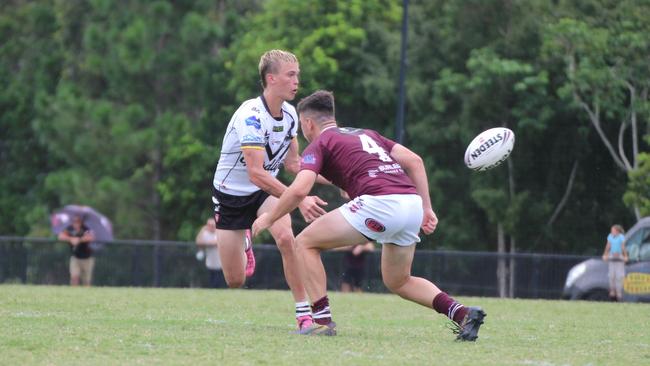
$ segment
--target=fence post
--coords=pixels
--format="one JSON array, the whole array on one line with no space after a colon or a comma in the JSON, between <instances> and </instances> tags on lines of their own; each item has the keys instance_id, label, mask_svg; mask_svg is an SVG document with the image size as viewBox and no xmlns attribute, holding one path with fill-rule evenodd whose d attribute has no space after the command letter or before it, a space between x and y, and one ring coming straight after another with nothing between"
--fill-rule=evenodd
<instances>
[{"instance_id":1,"label":"fence post","mask_svg":"<svg viewBox=\"0 0 650 366\"><path fill-rule=\"evenodd\" d=\"M137 287L141 285L140 280L141 276L140 263L140 246L133 246L132 257L132 277L131 286Z\"/></svg>"},{"instance_id":2,"label":"fence post","mask_svg":"<svg viewBox=\"0 0 650 366\"><path fill-rule=\"evenodd\" d=\"M154 249L154 254L153 252L154 258L154 287L160 287L161 264L161 249L159 244L155 244Z\"/></svg>"},{"instance_id":3,"label":"fence post","mask_svg":"<svg viewBox=\"0 0 650 366\"><path fill-rule=\"evenodd\" d=\"M533 268L532 289L532 293L534 298L538 298L539 286L539 266L540 258L536 255L533 259Z\"/></svg>"}]
</instances>

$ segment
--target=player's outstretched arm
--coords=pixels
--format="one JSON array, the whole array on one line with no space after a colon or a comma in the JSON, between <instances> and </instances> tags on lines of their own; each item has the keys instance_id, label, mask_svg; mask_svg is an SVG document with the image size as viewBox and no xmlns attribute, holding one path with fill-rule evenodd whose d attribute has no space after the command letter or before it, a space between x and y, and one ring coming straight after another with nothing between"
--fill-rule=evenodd
<instances>
[{"instance_id":1,"label":"player's outstretched arm","mask_svg":"<svg viewBox=\"0 0 650 366\"><path fill-rule=\"evenodd\" d=\"M247 168L251 182L261 189L274 196L279 198L287 188L284 184L271 175L263 168L264 154L263 150L251 149L242 149ZM300 210L307 222L310 222L327 212L320 207L328 204L317 196L309 196L300 202Z\"/></svg>"},{"instance_id":2,"label":"player's outstretched arm","mask_svg":"<svg viewBox=\"0 0 650 366\"><path fill-rule=\"evenodd\" d=\"M280 218L294 210L307 196L315 183L317 174L309 170L301 170L298 174L293 182L280 197L274 208L268 213L263 214L253 223L252 231L254 236L265 230Z\"/></svg>"},{"instance_id":3,"label":"player's outstretched arm","mask_svg":"<svg viewBox=\"0 0 650 366\"><path fill-rule=\"evenodd\" d=\"M395 144L390 153L391 157L398 162L415 185L418 193L422 199L423 203L424 214L422 228L426 235L433 232L437 226L438 220L432 208L429 192L428 182L425 167L421 157L404 146L399 144Z\"/></svg>"}]
</instances>

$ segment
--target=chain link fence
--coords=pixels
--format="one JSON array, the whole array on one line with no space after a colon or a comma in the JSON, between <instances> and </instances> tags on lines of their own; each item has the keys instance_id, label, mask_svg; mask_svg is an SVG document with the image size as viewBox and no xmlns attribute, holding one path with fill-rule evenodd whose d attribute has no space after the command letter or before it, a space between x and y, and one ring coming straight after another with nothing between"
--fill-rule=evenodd
<instances>
[{"instance_id":1,"label":"chain link fence","mask_svg":"<svg viewBox=\"0 0 650 366\"><path fill-rule=\"evenodd\" d=\"M421 250L415 254L412 274L430 279L445 291L453 295L500 296L497 269L500 262L507 262L513 270L508 276L510 295L520 298L560 298L567 273L572 266L588 258L587 256L518 253L501 255L491 252L439 251ZM106 244L97 252L93 284L99 286L174 287L208 287L208 272L203 262L199 262L195 256L197 249L193 242L182 242L132 240L118 240ZM68 245L54 239L42 238L0 237L0 283L64 285L69 281L68 267L70 252ZM280 253L274 245L255 245L257 265L255 275L247 281L247 288L264 289L286 289ZM365 273L361 288L369 292L387 292L380 274L380 250L366 254ZM344 269L343 252L329 251L322 254L323 261L328 274L328 289L339 290Z\"/></svg>"}]
</instances>

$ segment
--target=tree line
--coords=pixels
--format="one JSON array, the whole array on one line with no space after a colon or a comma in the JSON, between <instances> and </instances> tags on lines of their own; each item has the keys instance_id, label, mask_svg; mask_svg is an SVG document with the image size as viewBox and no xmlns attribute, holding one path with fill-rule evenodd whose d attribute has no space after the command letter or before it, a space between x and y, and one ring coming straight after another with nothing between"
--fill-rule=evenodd
<instances>
[{"instance_id":1,"label":"tree line","mask_svg":"<svg viewBox=\"0 0 650 366\"><path fill-rule=\"evenodd\" d=\"M389 137L394 137L402 10L400 1L378 0L322 1L278 0L164 0L152 1L68 0L11 1L0 3L0 186L0 234L47 235L49 212L68 203L92 205L112 219L117 237L190 240L211 210L211 182L225 127L238 104L261 93L256 66L263 51L279 47L294 52L301 61L301 98L318 89L334 90L337 100L337 117L341 125L372 128ZM441 224L433 236L423 238L422 248L588 253L597 253L611 224L632 225L638 217L650 215L650 102L650 1L626 0L479 0L457 1L431 0L410 4L406 88L406 145L423 156L428 170L431 196ZM512 156L501 166L489 172L475 173L463 166L463 152L469 141L483 129L502 125L514 130L518 139ZM316 191L334 207L343 201L332 187L319 187ZM296 215L295 231L306 225Z\"/></svg>"}]
</instances>

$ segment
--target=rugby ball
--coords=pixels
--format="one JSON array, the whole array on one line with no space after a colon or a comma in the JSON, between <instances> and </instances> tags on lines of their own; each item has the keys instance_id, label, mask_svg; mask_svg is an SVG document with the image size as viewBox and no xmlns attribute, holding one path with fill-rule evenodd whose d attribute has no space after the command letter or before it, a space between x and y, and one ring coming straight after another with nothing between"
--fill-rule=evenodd
<instances>
[{"instance_id":1,"label":"rugby ball","mask_svg":"<svg viewBox=\"0 0 650 366\"><path fill-rule=\"evenodd\" d=\"M483 132L474 138L466 149L464 161L467 167L476 171L483 171L491 169L499 165L508 158L513 149L515 140L515 135L510 129L502 127L492 128Z\"/></svg>"}]
</instances>

